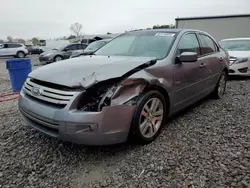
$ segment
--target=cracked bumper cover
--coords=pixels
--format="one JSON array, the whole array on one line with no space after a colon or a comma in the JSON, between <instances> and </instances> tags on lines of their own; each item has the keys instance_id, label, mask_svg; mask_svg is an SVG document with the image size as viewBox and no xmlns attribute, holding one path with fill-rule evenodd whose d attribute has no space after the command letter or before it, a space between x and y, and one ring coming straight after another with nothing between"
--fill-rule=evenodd
<instances>
[{"instance_id":1,"label":"cracked bumper cover","mask_svg":"<svg viewBox=\"0 0 250 188\"><path fill-rule=\"evenodd\" d=\"M51 136L56 137L60 140L67 141L79 144L90 145L106 145L120 143L125 142L127 139L130 127L135 106L125 106L121 105L106 107L100 112L89 112L79 111L75 109L71 110L70 108L72 101L63 108L53 107L36 100L28 96L23 92L21 90L19 101L19 109L25 121L30 125L36 129L46 134Z\"/></svg>"}]
</instances>

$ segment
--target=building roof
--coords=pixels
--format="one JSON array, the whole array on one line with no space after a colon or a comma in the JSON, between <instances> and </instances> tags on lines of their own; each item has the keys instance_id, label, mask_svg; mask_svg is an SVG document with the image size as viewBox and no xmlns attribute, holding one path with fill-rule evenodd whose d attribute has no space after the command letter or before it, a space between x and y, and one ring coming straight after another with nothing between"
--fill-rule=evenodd
<instances>
[{"instance_id":1,"label":"building roof","mask_svg":"<svg viewBox=\"0 0 250 188\"><path fill-rule=\"evenodd\" d=\"M194 20L207 19L211 19L226 18L230 18L245 17L250 17L250 14L239 14L237 15L223 15L211 16L195 17L186 17L178 18L174 19L177 21L182 20Z\"/></svg>"},{"instance_id":2,"label":"building roof","mask_svg":"<svg viewBox=\"0 0 250 188\"><path fill-rule=\"evenodd\" d=\"M250 40L250 38L230 38L221 40L222 41L228 41L241 40Z\"/></svg>"}]
</instances>

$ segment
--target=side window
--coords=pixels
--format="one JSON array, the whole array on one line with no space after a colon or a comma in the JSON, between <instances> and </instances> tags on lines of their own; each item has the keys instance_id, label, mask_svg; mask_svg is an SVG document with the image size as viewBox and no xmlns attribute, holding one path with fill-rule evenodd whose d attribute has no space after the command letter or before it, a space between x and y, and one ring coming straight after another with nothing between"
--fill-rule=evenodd
<instances>
[{"instance_id":1,"label":"side window","mask_svg":"<svg viewBox=\"0 0 250 188\"><path fill-rule=\"evenodd\" d=\"M77 44L77 49L82 50L86 48L86 45L84 44Z\"/></svg>"},{"instance_id":2,"label":"side window","mask_svg":"<svg viewBox=\"0 0 250 188\"><path fill-rule=\"evenodd\" d=\"M77 44L77 49L80 49L78 50L82 49L83 49L83 48L82 44Z\"/></svg>"},{"instance_id":3,"label":"side window","mask_svg":"<svg viewBox=\"0 0 250 188\"><path fill-rule=\"evenodd\" d=\"M75 45L71 45L67 47L69 50L77 50L77 46Z\"/></svg>"},{"instance_id":4,"label":"side window","mask_svg":"<svg viewBox=\"0 0 250 188\"><path fill-rule=\"evenodd\" d=\"M218 51L218 47L217 46L214 42L209 36L202 34L200 34L200 36L202 44L202 54L204 55L214 53Z\"/></svg>"},{"instance_id":5,"label":"side window","mask_svg":"<svg viewBox=\"0 0 250 188\"><path fill-rule=\"evenodd\" d=\"M14 44L8 44L8 48L14 48Z\"/></svg>"},{"instance_id":6,"label":"side window","mask_svg":"<svg viewBox=\"0 0 250 188\"><path fill-rule=\"evenodd\" d=\"M198 54L199 57L200 53L200 47L196 34L192 33L193 34L189 33L191 34L187 34L183 36L180 40L178 50L178 55L179 55L184 52L194 52Z\"/></svg>"},{"instance_id":7,"label":"side window","mask_svg":"<svg viewBox=\"0 0 250 188\"><path fill-rule=\"evenodd\" d=\"M22 46L23 45L17 44L13 44L15 43L11 44L8 44L8 47L11 48L18 48Z\"/></svg>"}]
</instances>

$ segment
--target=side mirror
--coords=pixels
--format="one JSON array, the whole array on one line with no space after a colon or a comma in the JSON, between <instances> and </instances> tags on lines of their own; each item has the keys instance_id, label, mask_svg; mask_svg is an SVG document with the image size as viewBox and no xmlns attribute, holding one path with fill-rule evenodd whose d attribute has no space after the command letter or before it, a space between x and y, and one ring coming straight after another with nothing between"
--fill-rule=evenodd
<instances>
[{"instance_id":1,"label":"side mirror","mask_svg":"<svg viewBox=\"0 0 250 188\"><path fill-rule=\"evenodd\" d=\"M66 47L64 50L65 52L69 51L69 48Z\"/></svg>"},{"instance_id":2,"label":"side mirror","mask_svg":"<svg viewBox=\"0 0 250 188\"><path fill-rule=\"evenodd\" d=\"M189 63L193 62L196 62L198 58L198 54L194 52L183 52L179 57L178 55L178 60L181 62L191 62Z\"/></svg>"}]
</instances>

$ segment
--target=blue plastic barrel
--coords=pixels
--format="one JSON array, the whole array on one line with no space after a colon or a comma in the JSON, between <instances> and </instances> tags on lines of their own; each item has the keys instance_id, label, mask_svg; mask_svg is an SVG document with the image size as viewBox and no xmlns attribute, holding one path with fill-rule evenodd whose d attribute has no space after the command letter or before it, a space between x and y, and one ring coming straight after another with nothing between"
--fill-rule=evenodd
<instances>
[{"instance_id":1,"label":"blue plastic barrel","mask_svg":"<svg viewBox=\"0 0 250 188\"><path fill-rule=\"evenodd\" d=\"M21 89L28 75L32 70L31 59L27 58L24 58L20 59L10 59L6 61L6 67L8 70L9 71L9 75L11 83L12 91L15 92L19 92Z\"/></svg>"}]
</instances>

